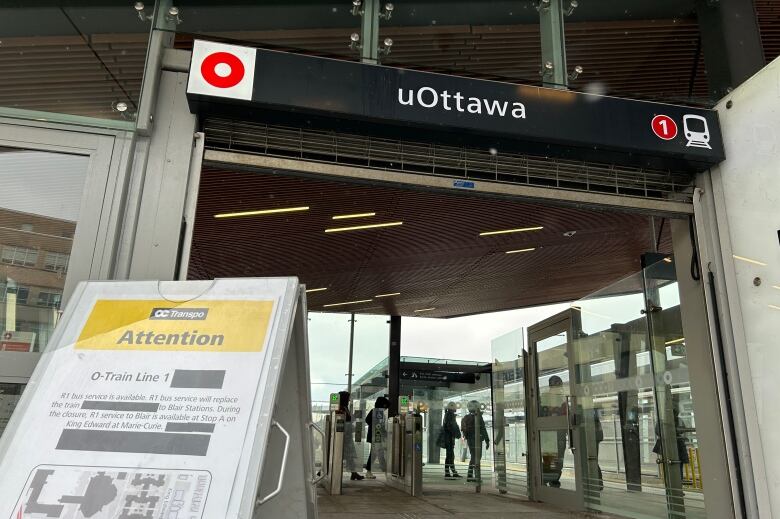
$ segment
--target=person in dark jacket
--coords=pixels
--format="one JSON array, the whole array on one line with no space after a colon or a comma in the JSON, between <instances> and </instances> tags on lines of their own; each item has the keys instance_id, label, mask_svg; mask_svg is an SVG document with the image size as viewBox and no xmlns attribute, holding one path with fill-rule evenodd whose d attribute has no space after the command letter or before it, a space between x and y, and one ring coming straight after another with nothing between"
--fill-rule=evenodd
<instances>
[{"instance_id":1,"label":"person in dark jacket","mask_svg":"<svg viewBox=\"0 0 780 519\"><path fill-rule=\"evenodd\" d=\"M468 482L481 482L481 470L482 442L484 441L486 445L485 450L489 448L490 441L478 401L473 400L468 403L468 409L469 413L461 419L461 430L469 448L470 456L467 478Z\"/></svg>"},{"instance_id":2,"label":"person in dark jacket","mask_svg":"<svg viewBox=\"0 0 780 519\"><path fill-rule=\"evenodd\" d=\"M456 412L457 408L455 402L451 402L446 406L442 427L439 433L438 446L445 449L446 453L445 458L445 478L448 479L463 477L458 474L454 464L455 456L454 448L455 446L455 441L461 437L461 432L457 422Z\"/></svg>"},{"instance_id":3,"label":"person in dark jacket","mask_svg":"<svg viewBox=\"0 0 780 519\"><path fill-rule=\"evenodd\" d=\"M385 396L381 396L376 399L374 409L366 416L367 434L367 442L371 444L369 455L366 465L367 471L365 477L369 479L376 479L371 471L372 465L372 461L377 461L381 470L384 471L386 467L385 452L385 444L386 439L384 436L381 438L375 437L375 433L383 435L385 431L385 426L383 422L387 419L386 411L389 407L389 401Z\"/></svg>"}]
</instances>

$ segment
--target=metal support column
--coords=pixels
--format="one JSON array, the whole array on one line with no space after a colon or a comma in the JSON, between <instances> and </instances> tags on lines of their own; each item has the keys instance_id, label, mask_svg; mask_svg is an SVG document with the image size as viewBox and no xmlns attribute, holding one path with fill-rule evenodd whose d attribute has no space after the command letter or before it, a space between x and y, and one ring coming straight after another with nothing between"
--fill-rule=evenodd
<instances>
[{"instance_id":1,"label":"metal support column","mask_svg":"<svg viewBox=\"0 0 780 519\"><path fill-rule=\"evenodd\" d=\"M709 94L717 101L765 66L765 61L754 4L752 0L697 0L696 10L709 86Z\"/></svg>"},{"instance_id":2,"label":"metal support column","mask_svg":"<svg viewBox=\"0 0 780 519\"><path fill-rule=\"evenodd\" d=\"M401 325L401 316L391 316L389 321L390 325L388 359L388 388L390 405L388 416L392 417L398 415L398 400L400 392L400 369Z\"/></svg>"},{"instance_id":3,"label":"metal support column","mask_svg":"<svg viewBox=\"0 0 780 519\"><path fill-rule=\"evenodd\" d=\"M563 89L568 88L568 82L565 45L564 20L563 0L540 0L538 6L540 17L540 28L542 52L542 59L541 70L544 86Z\"/></svg>"},{"instance_id":4,"label":"metal support column","mask_svg":"<svg viewBox=\"0 0 780 519\"><path fill-rule=\"evenodd\" d=\"M378 59L379 20L379 14L380 0L363 0L363 13L361 19L361 60L363 63L378 64Z\"/></svg>"},{"instance_id":5,"label":"metal support column","mask_svg":"<svg viewBox=\"0 0 780 519\"><path fill-rule=\"evenodd\" d=\"M353 311L350 318L350 333L349 350L348 371L347 375L348 379L348 386L347 391L352 394L353 363L354 353L354 343L355 321L355 314Z\"/></svg>"}]
</instances>

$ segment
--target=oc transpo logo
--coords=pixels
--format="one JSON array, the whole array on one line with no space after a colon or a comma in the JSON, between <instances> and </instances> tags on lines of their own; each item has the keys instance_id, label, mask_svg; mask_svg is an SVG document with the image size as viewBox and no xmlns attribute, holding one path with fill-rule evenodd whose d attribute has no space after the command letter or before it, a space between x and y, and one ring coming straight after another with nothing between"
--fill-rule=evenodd
<instances>
[{"instance_id":1,"label":"oc transpo logo","mask_svg":"<svg viewBox=\"0 0 780 519\"><path fill-rule=\"evenodd\" d=\"M253 87L256 53L256 49L232 45L196 40L194 43L188 85L188 93L245 100L251 100Z\"/></svg>"},{"instance_id":2,"label":"oc transpo logo","mask_svg":"<svg viewBox=\"0 0 780 519\"><path fill-rule=\"evenodd\" d=\"M153 308L150 314L149 320L206 320L208 313L208 308Z\"/></svg>"}]
</instances>

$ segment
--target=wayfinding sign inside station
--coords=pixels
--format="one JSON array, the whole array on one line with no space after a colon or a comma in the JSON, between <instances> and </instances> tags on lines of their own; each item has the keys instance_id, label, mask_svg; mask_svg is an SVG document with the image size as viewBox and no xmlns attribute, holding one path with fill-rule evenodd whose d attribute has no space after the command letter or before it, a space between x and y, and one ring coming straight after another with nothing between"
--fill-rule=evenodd
<instances>
[{"instance_id":1,"label":"wayfinding sign inside station","mask_svg":"<svg viewBox=\"0 0 780 519\"><path fill-rule=\"evenodd\" d=\"M470 144L500 146L539 155L554 155L573 159L624 163L640 166L667 167L701 170L726 158L716 111L674 105L445 75L196 40L194 44L187 92L193 109L205 114L226 114L242 118L257 117L296 124L326 126L345 131L363 129L419 140L442 139Z\"/></svg>"},{"instance_id":2,"label":"wayfinding sign inside station","mask_svg":"<svg viewBox=\"0 0 780 519\"><path fill-rule=\"evenodd\" d=\"M122 283L113 282L81 284L39 363L0 446L0 518L92 518L133 519L140 517L193 519L237 517L246 482L260 479L248 461L264 443L257 438L262 412L273 404L271 364L286 344L276 334L287 335L280 308L292 297L286 280L259 280L170 283L166 294L157 282Z\"/></svg>"}]
</instances>

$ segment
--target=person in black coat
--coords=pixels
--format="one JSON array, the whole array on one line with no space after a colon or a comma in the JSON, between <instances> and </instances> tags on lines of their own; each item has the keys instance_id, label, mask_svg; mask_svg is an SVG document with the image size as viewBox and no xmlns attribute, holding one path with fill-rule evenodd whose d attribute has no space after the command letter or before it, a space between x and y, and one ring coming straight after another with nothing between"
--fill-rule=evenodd
<instances>
[{"instance_id":1,"label":"person in black coat","mask_svg":"<svg viewBox=\"0 0 780 519\"><path fill-rule=\"evenodd\" d=\"M455 445L455 441L461 437L461 432L457 423L456 412L456 403L450 402L445 410L443 422L437 443L440 448L444 448L446 452L445 459L445 478L449 479L463 477L458 474L454 464L455 456L454 449Z\"/></svg>"},{"instance_id":2,"label":"person in black coat","mask_svg":"<svg viewBox=\"0 0 780 519\"><path fill-rule=\"evenodd\" d=\"M373 459L377 461L381 470L385 470L386 466L385 455L385 445L384 447L385 438L376 438L376 443L374 435L375 431L374 423L376 414L378 416L377 410L387 410L389 407L389 401L385 396L381 396L376 399L374 409L368 413L366 418L367 432L367 442L371 443L371 447L366 465L367 472L365 477L369 479L376 479L371 471ZM377 423L377 428L380 433L384 431L384 424ZM386 413L381 413L382 420L388 419Z\"/></svg>"}]
</instances>

